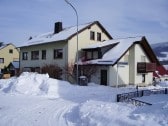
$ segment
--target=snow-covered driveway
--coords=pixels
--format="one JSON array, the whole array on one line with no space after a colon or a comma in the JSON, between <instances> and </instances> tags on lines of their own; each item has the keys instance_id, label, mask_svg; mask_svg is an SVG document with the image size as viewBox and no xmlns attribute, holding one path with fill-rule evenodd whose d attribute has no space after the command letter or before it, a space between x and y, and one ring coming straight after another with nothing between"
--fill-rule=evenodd
<instances>
[{"instance_id":1,"label":"snow-covered driveway","mask_svg":"<svg viewBox=\"0 0 168 126\"><path fill-rule=\"evenodd\" d=\"M33 97L21 95L14 96L6 95L2 95L1 93L0 98L1 98L0 103L0 126L53 126L53 124L60 126L65 126L70 124L67 120L65 116L65 114L69 112L76 104L72 102L61 99L56 99L40 98L35 96Z\"/></svg>"}]
</instances>

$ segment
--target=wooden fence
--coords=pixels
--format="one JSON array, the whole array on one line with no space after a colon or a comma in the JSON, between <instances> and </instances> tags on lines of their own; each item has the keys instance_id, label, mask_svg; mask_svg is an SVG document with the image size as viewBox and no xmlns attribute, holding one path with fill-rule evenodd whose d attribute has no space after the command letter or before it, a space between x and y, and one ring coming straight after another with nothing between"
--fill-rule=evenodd
<instances>
[{"instance_id":1,"label":"wooden fence","mask_svg":"<svg viewBox=\"0 0 168 126\"><path fill-rule=\"evenodd\" d=\"M168 94L168 88L164 88L166 89L159 89L145 90L138 90L134 92L125 93L121 94L117 94L117 102L126 102L131 103L137 106L148 105L152 105L152 104L138 100L134 99L133 98L145 96L150 96L152 94Z\"/></svg>"}]
</instances>

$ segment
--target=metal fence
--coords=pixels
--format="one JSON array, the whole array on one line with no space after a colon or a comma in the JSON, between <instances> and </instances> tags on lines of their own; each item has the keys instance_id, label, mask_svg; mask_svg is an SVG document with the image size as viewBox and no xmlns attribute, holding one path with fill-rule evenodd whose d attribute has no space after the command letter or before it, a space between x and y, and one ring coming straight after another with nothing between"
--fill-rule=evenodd
<instances>
[{"instance_id":1,"label":"metal fence","mask_svg":"<svg viewBox=\"0 0 168 126\"><path fill-rule=\"evenodd\" d=\"M145 90L138 90L134 92L125 93L121 94L117 94L117 102L126 102L131 103L138 106L145 105L145 104L148 105L152 105L152 104L138 100L134 99L133 98L145 96L149 96L153 94L168 94L168 88L163 88L165 89L159 89Z\"/></svg>"}]
</instances>

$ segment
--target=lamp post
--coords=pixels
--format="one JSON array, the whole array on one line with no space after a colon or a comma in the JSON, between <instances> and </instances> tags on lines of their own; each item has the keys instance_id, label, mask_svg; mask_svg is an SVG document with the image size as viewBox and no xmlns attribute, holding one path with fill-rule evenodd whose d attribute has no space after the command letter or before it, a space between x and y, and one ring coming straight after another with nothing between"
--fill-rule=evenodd
<instances>
[{"instance_id":1,"label":"lamp post","mask_svg":"<svg viewBox=\"0 0 168 126\"><path fill-rule=\"evenodd\" d=\"M79 77L78 72L78 59L79 61L78 52L78 14L76 8L67 0L65 0L66 3L71 6L74 11L75 11L76 17L76 22L77 30L76 28L77 34L77 51L76 58L77 64L77 68L76 75L77 73L76 79L77 85L78 83L78 75Z\"/></svg>"}]
</instances>

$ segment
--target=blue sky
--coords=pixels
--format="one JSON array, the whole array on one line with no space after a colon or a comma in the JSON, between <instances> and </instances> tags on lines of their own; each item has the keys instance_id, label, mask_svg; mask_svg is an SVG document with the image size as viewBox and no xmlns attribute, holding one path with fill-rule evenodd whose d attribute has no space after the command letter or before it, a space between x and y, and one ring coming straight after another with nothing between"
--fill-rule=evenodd
<instances>
[{"instance_id":1,"label":"blue sky","mask_svg":"<svg viewBox=\"0 0 168 126\"><path fill-rule=\"evenodd\" d=\"M112 36L114 38L119 38L137 36L146 36L149 42L149 43L153 43L164 42L168 41L168 18L167 14L168 10L168 0L69 0L76 8L78 12L79 18L79 24L81 24L97 20L103 25ZM70 6L66 4L64 0L0 0L0 41L3 42L8 43L10 42L16 45L19 45L24 42L27 41L30 36L34 36L43 33L53 31L55 22L59 21L63 21L63 27L72 26L76 25L76 17L74 12Z\"/></svg>"}]
</instances>

